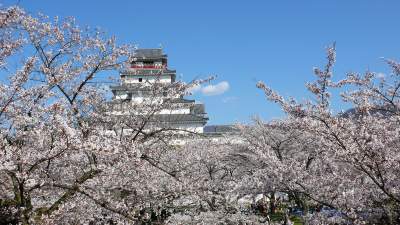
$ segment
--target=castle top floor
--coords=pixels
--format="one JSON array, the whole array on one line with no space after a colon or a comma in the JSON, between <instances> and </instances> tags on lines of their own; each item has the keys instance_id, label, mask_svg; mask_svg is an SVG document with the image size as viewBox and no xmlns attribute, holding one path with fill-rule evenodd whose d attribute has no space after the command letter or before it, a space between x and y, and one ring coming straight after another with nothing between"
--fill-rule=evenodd
<instances>
[{"instance_id":1,"label":"castle top floor","mask_svg":"<svg viewBox=\"0 0 400 225\"><path fill-rule=\"evenodd\" d=\"M161 81L161 83L170 83L175 82L176 75L176 71L168 69L168 64L167 55L163 53L162 49L158 48L154 49L137 49L133 58L127 65L124 71L120 73L122 83L152 83L157 81Z\"/></svg>"},{"instance_id":2,"label":"castle top floor","mask_svg":"<svg viewBox=\"0 0 400 225\"><path fill-rule=\"evenodd\" d=\"M130 65L130 68L135 69L166 69L167 67L167 55L162 52L162 49L157 48L159 49L137 49L134 56L133 60Z\"/></svg>"}]
</instances>

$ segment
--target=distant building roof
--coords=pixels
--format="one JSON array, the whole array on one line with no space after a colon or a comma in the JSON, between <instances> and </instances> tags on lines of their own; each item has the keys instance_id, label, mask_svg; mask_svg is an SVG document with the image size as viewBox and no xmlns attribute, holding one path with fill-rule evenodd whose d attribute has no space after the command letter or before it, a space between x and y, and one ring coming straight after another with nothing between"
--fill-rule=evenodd
<instances>
[{"instance_id":1,"label":"distant building roof","mask_svg":"<svg viewBox=\"0 0 400 225\"><path fill-rule=\"evenodd\" d=\"M204 127L204 133L235 133L239 132L238 128L237 128L233 125L209 125Z\"/></svg>"}]
</instances>

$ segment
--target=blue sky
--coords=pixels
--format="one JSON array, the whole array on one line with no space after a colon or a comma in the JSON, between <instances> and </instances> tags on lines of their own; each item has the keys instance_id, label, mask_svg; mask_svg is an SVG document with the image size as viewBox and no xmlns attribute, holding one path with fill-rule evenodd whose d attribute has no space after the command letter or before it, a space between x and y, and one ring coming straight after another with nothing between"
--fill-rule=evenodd
<instances>
[{"instance_id":1,"label":"blue sky","mask_svg":"<svg viewBox=\"0 0 400 225\"><path fill-rule=\"evenodd\" d=\"M193 98L205 103L210 119L209 124L226 124L249 120L251 116L258 115L266 119L282 117L282 113L277 106L266 101L262 92L255 87L257 81L262 80L285 96L293 96L301 100L307 97L304 84L313 79L312 68L316 66L323 66L325 55L325 47L336 40L337 46L337 63L335 69L335 79L343 78L350 71L362 72L368 69L377 72L390 73L381 57L400 59L400 31L399 27L400 15L400 0L337 0L333 1L313 0L304 1L286 0L273 1L257 0L252 1L204 0L200 1L176 0L129 1L117 0L80 1L76 0L61 1L47 0L20 0L19 4L31 13L42 12L50 16L74 16L82 26L100 27L108 33L116 36L120 43L133 43L144 48L162 47L169 56L169 64L185 81L215 75L219 77L212 83L217 87L208 87L212 90L222 88L225 92L210 96L207 91L199 91ZM2 0L3 4L9 5L18 1ZM335 100L335 107L339 109L341 105Z\"/></svg>"}]
</instances>

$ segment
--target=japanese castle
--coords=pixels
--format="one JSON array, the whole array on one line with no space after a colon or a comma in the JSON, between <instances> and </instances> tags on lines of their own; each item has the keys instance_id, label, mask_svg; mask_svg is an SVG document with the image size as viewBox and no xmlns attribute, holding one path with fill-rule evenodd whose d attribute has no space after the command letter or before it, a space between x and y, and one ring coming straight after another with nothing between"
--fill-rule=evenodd
<instances>
[{"instance_id":1,"label":"japanese castle","mask_svg":"<svg viewBox=\"0 0 400 225\"><path fill-rule=\"evenodd\" d=\"M158 126L173 128L199 133L203 133L208 119L204 104L198 103L194 100L185 99L184 96L171 95L169 92L163 91L175 84L176 76L176 71L168 68L168 60L167 55L163 53L162 49L137 49L133 59L120 74L120 84L110 87L113 94L113 102L117 103L132 104L139 104L153 101L156 99L161 102L167 102L169 107L161 109L151 116L149 123Z\"/></svg>"}]
</instances>

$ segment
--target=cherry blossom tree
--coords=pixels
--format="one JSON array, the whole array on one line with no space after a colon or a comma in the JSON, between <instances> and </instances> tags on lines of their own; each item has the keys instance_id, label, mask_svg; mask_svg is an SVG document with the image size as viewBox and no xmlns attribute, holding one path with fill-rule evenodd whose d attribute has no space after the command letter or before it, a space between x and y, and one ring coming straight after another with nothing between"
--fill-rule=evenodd
<instances>
[{"instance_id":1,"label":"cherry blossom tree","mask_svg":"<svg viewBox=\"0 0 400 225\"><path fill-rule=\"evenodd\" d=\"M168 85L156 83L151 88L153 96L142 102L108 101L108 90L95 82L107 73L118 72L134 55L134 46L118 45L114 37L107 37L101 30L78 27L73 18L51 20L44 15L32 16L17 7L0 8L0 220L13 224L197 224L257 224L266 222L266 217L253 211L244 212L239 203L240 199L261 194L269 197L270 213L276 209L275 195L285 193L293 203L303 209L305 223L400 224L400 191L399 114L400 64L391 60L386 61L393 71L387 78L369 71L363 75L352 73L338 83L332 80L335 46L327 48L327 64L324 69L315 69L316 81L306 85L313 98L303 103L282 97L262 82L257 86L264 91L269 100L278 103L287 115L285 119L268 123L256 118L253 125L240 125L240 136L215 137L201 136L190 131L174 128L157 121L155 115L165 109L171 110L178 106L162 96L181 96L190 93L190 88L208 80L199 80L188 84L178 81ZM353 105L353 109L344 113L334 113L330 101L329 90L333 88L343 88L342 100ZM309 207L328 207L334 215L323 213L307 214Z\"/></svg>"},{"instance_id":2,"label":"cherry blossom tree","mask_svg":"<svg viewBox=\"0 0 400 225\"><path fill-rule=\"evenodd\" d=\"M173 161L171 140L183 133L167 126L162 126L152 119L159 110L175 107L170 102L154 97L140 104L132 103L111 104L107 102L107 90L95 84L98 76L103 77L105 72L118 71L134 53L134 48L128 45L118 46L114 37L109 38L99 30L81 29L72 18L51 20L42 15L35 17L28 14L18 7L1 8L0 15L1 49L0 54L1 74L8 79L1 79L0 90L0 204L1 212L9 223L36 224L83 224L99 222L108 223L126 223L139 224L165 220L170 213L168 206L183 193L188 184L178 174L179 164L168 163ZM190 84L178 81L168 86L155 84L152 89L155 97L165 93L169 96L179 96L187 93L191 85L196 85L204 81L196 81ZM127 115L118 115L114 112L121 107Z\"/></svg>"},{"instance_id":3,"label":"cherry blossom tree","mask_svg":"<svg viewBox=\"0 0 400 225\"><path fill-rule=\"evenodd\" d=\"M390 60L386 61L392 69L391 77L378 77L376 73L368 71L363 75L352 73L339 82L332 81L333 67L335 60L335 49L333 45L327 49L327 58L328 62L324 69L315 68L316 82L307 84L308 91L315 97L301 104L293 99L287 100L260 81L257 86L264 91L268 99L278 104L288 116L277 129L270 129L276 123L268 124L264 123L258 124L253 129L260 130L250 141L251 148L255 149L257 154L263 156L264 162L269 168L259 176L267 182L279 185L280 190L294 192L305 197L308 201L337 210L335 217L327 218L338 222L359 224L370 223L395 224L399 222L399 191L400 187L399 178L399 155L398 146L399 134L398 130L399 120L398 113L399 101L398 94L400 67L397 62ZM330 103L331 96L328 90L333 88L343 88L342 100L352 104L354 109L344 113L334 113ZM288 146L283 146L284 156L282 157L277 150L277 143L293 138L293 133L300 134L295 136L296 140ZM314 215L314 222L323 219L324 215L320 213ZM284 135L276 141L276 133ZM268 141L260 134L269 134Z\"/></svg>"},{"instance_id":4,"label":"cherry blossom tree","mask_svg":"<svg viewBox=\"0 0 400 225\"><path fill-rule=\"evenodd\" d=\"M252 168L246 163L250 161L246 157L239 153L243 145L232 143L232 136L222 136L218 137L200 136L194 141L189 142L177 150L182 154L181 159L174 154L175 160L169 160L179 162L180 166L174 168L180 168L177 173L185 183L185 194L176 200L175 205L176 209L168 220L168 224L263 224L266 222L266 218L257 214L250 208L244 207L240 204L240 200L253 193L247 190L243 190L242 182L245 182L248 175Z\"/></svg>"},{"instance_id":5,"label":"cherry blossom tree","mask_svg":"<svg viewBox=\"0 0 400 225\"><path fill-rule=\"evenodd\" d=\"M225 144L218 143L190 131L171 127L156 120L157 113L166 109L172 110L179 106L168 100L190 93L190 88L213 79L197 80L188 84L178 81L167 85L155 82L151 87L152 96L143 101L108 101L108 90L96 84L98 78L105 79L104 74L119 71L134 55L134 48L128 45L118 46L114 37L109 38L99 30L81 29L72 18L51 20L43 15L33 17L17 7L1 8L0 27L2 48L0 54L1 72L6 78L0 81L0 207L1 219L7 223L36 224L146 224L160 223L178 224L259 222L262 217L241 214L237 204L237 184L248 168L233 158Z\"/></svg>"}]
</instances>

